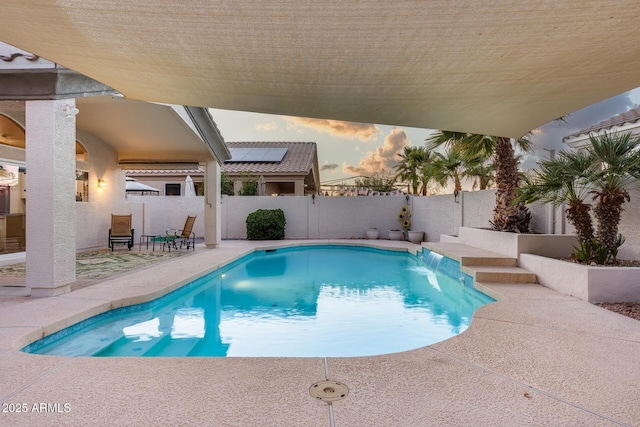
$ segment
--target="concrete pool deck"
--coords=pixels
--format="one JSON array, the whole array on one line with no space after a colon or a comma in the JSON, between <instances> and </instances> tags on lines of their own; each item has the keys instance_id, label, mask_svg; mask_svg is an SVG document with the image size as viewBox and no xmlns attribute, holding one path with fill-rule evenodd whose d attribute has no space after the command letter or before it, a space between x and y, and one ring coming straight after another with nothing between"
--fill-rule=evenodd
<instances>
[{"instance_id":1,"label":"concrete pool deck","mask_svg":"<svg viewBox=\"0 0 640 427\"><path fill-rule=\"evenodd\" d=\"M20 348L42 336L112 308L146 301L176 288L258 247L293 244L344 243L415 249L420 247L406 242L355 240L284 241L276 242L223 241L218 249L204 250L109 279L58 297L37 299L14 297L0 298L0 425L22 426L151 425L258 426L412 426L472 425L477 426L554 425L573 426L640 425L640 322L533 283L483 283L478 286L500 301L479 308L469 328L457 337L419 349L388 355L348 358L75 358L35 355L19 352ZM310 385L326 379L339 381L349 388L349 396L330 405L310 397ZM431 247L452 257L490 258L494 255L459 245Z\"/></svg>"}]
</instances>

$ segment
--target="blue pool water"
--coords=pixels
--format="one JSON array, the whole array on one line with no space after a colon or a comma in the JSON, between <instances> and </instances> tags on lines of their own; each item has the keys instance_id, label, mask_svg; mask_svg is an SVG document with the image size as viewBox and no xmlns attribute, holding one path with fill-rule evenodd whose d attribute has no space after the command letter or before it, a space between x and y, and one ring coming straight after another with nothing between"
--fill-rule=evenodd
<instances>
[{"instance_id":1,"label":"blue pool water","mask_svg":"<svg viewBox=\"0 0 640 427\"><path fill-rule=\"evenodd\" d=\"M24 350L32 353L71 356L294 356L362 356L397 352L425 346L457 335L467 328L476 309L493 300L472 288L472 278L461 273L457 262L425 250L416 256L405 253L349 246L312 246L257 252L241 259L155 301L111 311L87 320L27 346Z\"/></svg>"}]
</instances>

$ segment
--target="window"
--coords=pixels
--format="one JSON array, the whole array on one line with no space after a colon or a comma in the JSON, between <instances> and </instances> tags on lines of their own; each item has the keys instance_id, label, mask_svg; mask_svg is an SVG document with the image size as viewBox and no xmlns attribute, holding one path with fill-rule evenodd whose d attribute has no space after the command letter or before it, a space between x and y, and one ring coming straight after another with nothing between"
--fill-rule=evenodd
<instances>
[{"instance_id":1,"label":"window","mask_svg":"<svg viewBox=\"0 0 640 427\"><path fill-rule=\"evenodd\" d=\"M88 172L79 170L76 170L76 193L75 197L77 202L88 202L88 187L89 189L88 181L89 183L88 176Z\"/></svg>"},{"instance_id":2,"label":"window","mask_svg":"<svg viewBox=\"0 0 640 427\"><path fill-rule=\"evenodd\" d=\"M165 195L168 196L180 196L181 194L181 184L177 183L179 184L165 184Z\"/></svg>"}]
</instances>

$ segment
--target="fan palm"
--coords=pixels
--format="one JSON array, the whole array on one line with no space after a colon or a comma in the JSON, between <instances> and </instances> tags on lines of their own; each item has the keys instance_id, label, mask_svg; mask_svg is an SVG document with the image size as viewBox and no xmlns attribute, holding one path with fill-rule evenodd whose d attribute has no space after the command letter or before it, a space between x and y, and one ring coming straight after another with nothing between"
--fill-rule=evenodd
<instances>
[{"instance_id":1,"label":"fan palm","mask_svg":"<svg viewBox=\"0 0 640 427\"><path fill-rule=\"evenodd\" d=\"M454 191L459 193L462 189L461 182L461 177L464 171L462 170L464 163L462 157L456 147L454 147L447 150L445 154L440 153L436 153L436 159L434 163L434 178L442 187L446 186L448 181L452 180L454 184Z\"/></svg>"},{"instance_id":2,"label":"fan palm","mask_svg":"<svg viewBox=\"0 0 640 427\"><path fill-rule=\"evenodd\" d=\"M438 166L437 165L435 159L437 157L434 153L430 160L423 165L420 171L420 176L421 192L423 196L426 196L428 192L430 183L433 181L437 183L438 182L437 178L439 174Z\"/></svg>"},{"instance_id":3,"label":"fan palm","mask_svg":"<svg viewBox=\"0 0 640 427\"><path fill-rule=\"evenodd\" d=\"M423 147L404 147L402 154L399 155L400 159L399 163L394 166L396 173L396 178L409 183L413 194L418 194L419 188L422 178L422 169L426 163L427 164L433 160L433 156L431 152Z\"/></svg>"},{"instance_id":4,"label":"fan palm","mask_svg":"<svg viewBox=\"0 0 640 427\"><path fill-rule=\"evenodd\" d=\"M592 179L597 169L591 157L586 152L560 152L555 159L539 162L539 168L533 171L530 178L525 179L525 183L519 190L515 202L528 203L539 201L546 203L551 203L556 207L566 203L568 207L566 211L567 219L575 228L579 239L583 242L592 239L594 234L592 221L589 212L592 206L584 202L590 190L588 184Z\"/></svg>"},{"instance_id":5,"label":"fan palm","mask_svg":"<svg viewBox=\"0 0 640 427\"><path fill-rule=\"evenodd\" d=\"M529 232L530 213L522 203L514 204L514 202L521 177L518 168L518 163L512 142L510 138L458 132L444 131L440 130L426 140L427 148L431 149L444 145L449 147L458 146L463 158L470 159L479 156L486 159L492 158L495 166L496 204L494 211L494 218L491 224L493 229L504 231ZM525 151L531 150L531 144L527 138L516 139L514 144Z\"/></svg>"},{"instance_id":6,"label":"fan palm","mask_svg":"<svg viewBox=\"0 0 640 427\"><path fill-rule=\"evenodd\" d=\"M477 157L464 162L464 170L462 176L465 178L473 179L472 190L485 190L491 184L495 174L495 167L492 163L488 163L483 157Z\"/></svg>"},{"instance_id":7,"label":"fan palm","mask_svg":"<svg viewBox=\"0 0 640 427\"><path fill-rule=\"evenodd\" d=\"M590 137L591 146L587 148L594 161L598 166L598 171L593 181L595 188L591 191L593 195L592 199L597 201L594 211L598 224L596 232L596 239L611 251L616 250L618 237L618 227L623 209L622 204L631 200L627 189L630 185L637 183L640 178L640 152L636 149L640 143L640 137L629 133L620 134L605 133L601 135Z\"/></svg>"},{"instance_id":8,"label":"fan palm","mask_svg":"<svg viewBox=\"0 0 640 427\"><path fill-rule=\"evenodd\" d=\"M541 162L539 169L535 171L533 177L521 189L516 201L523 202L539 201L557 204L568 203L567 218L574 226L583 247L604 248L605 259L615 259L618 248L625 239L617 233L624 202L631 201L627 188L640 180L640 151L636 150L640 142L640 138L629 133L621 134L604 134L590 137L591 144L583 152L571 153L561 152L557 159ZM591 207L586 201L590 193L596 204L593 210L598 225L594 233L590 213Z\"/></svg>"}]
</instances>

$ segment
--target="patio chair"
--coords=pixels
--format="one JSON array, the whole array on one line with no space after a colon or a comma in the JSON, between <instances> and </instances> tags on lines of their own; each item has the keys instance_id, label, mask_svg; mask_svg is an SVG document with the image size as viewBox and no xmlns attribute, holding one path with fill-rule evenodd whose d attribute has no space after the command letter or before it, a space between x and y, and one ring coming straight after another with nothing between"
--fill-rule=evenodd
<instances>
[{"instance_id":1,"label":"patio chair","mask_svg":"<svg viewBox=\"0 0 640 427\"><path fill-rule=\"evenodd\" d=\"M195 249L195 233L192 231L196 216L193 216L188 216L183 229L167 229L166 234L165 241L163 245L163 251L165 246L169 247L169 251L172 246L174 249L178 249L178 242L181 249L185 245L187 250L191 248Z\"/></svg>"},{"instance_id":2,"label":"patio chair","mask_svg":"<svg viewBox=\"0 0 640 427\"><path fill-rule=\"evenodd\" d=\"M115 244L125 244L130 251L134 243L134 230L132 227L132 215L115 215L111 214L111 227L109 230L109 248L113 251Z\"/></svg>"}]
</instances>

